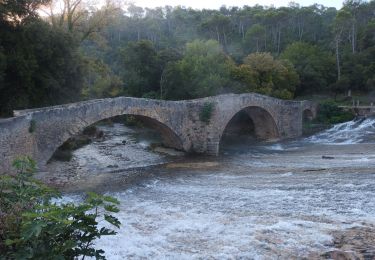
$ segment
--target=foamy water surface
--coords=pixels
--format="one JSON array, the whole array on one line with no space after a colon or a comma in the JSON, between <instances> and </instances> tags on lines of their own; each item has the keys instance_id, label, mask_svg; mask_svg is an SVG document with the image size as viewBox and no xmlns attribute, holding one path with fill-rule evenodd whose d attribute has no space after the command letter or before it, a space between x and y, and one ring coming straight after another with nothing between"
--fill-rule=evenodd
<instances>
[{"instance_id":1,"label":"foamy water surface","mask_svg":"<svg viewBox=\"0 0 375 260\"><path fill-rule=\"evenodd\" d=\"M375 224L375 169L375 150L371 148L374 123L372 119L359 122L351 122L339 125L307 139L285 143L261 144L232 153L232 148L217 159L221 166L201 169L166 169L117 192L106 192L120 200L120 211L117 215L122 224L116 236L104 237L96 242L97 247L105 249L107 259L284 259L310 257L332 250L332 231L345 229L355 226ZM108 162L106 158L100 157L98 164L106 163L117 163L122 167L120 157L113 162ZM154 154L148 158L155 158L155 163L164 161L162 155ZM106 142L110 145L123 139L122 134ZM84 149L74 155L80 158L88 156ZM94 148L87 146L90 156L95 158ZM143 153L153 153L141 147L137 159ZM74 196L66 195L65 199L78 200ZM329 155L330 159L322 158Z\"/></svg>"}]
</instances>

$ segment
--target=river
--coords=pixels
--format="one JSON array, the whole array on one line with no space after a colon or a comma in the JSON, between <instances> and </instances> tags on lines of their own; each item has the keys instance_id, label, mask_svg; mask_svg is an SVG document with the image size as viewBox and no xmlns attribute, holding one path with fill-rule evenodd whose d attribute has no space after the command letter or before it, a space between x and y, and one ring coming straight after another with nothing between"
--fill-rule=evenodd
<instances>
[{"instance_id":1,"label":"river","mask_svg":"<svg viewBox=\"0 0 375 260\"><path fill-rule=\"evenodd\" d=\"M274 143L256 142L250 139L228 140L219 157L189 156L161 149L156 152L150 149L151 144L158 141L157 135L150 130L130 128L119 124L99 127L105 132L105 140L94 142L75 151L70 162L52 161L49 165L49 173L41 176L45 181L59 184L65 192L64 200L80 200L82 191L92 190L112 195L120 200L120 211L117 215L122 224L116 236L105 237L97 241L96 245L105 250L108 259L271 259L332 258L356 256L362 259L375 259L375 119L370 119L344 123L310 137Z\"/></svg>"}]
</instances>

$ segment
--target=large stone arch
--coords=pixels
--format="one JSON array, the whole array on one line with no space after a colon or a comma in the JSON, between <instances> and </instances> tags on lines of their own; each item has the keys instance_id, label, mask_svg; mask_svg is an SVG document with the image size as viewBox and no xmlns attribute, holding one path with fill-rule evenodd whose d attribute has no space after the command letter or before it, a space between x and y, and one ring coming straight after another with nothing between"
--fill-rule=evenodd
<instances>
[{"instance_id":1,"label":"large stone arch","mask_svg":"<svg viewBox=\"0 0 375 260\"><path fill-rule=\"evenodd\" d=\"M252 94L242 94L238 95L234 94L221 95L204 102L212 102L215 108L212 115L212 119L207 129L207 140L205 152L212 155L218 155L220 148L220 144L224 131L228 124L235 115L241 111L246 110L256 127L256 135L263 139L280 139L291 138L299 135L300 127L298 123L300 118L301 102L279 100L271 97L267 97L259 94L250 93Z\"/></svg>"},{"instance_id":2,"label":"large stone arch","mask_svg":"<svg viewBox=\"0 0 375 260\"><path fill-rule=\"evenodd\" d=\"M164 122L160 122L156 116L146 116L142 113L137 114L131 113L125 113L123 114L119 114L114 116L128 115L137 117L146 122L148 126L158 131L162 138L163 144L167 147L173 148L179 150L183 150L183 144L180 136L173 130L171 126ZM56 136L56 141L51 144L43 153L44 154L43 158L48 162L58 148L63 144L70 138L82 132L85 128L103 120L108 119L114 117L112 116L110 117L101 117L96 120L87 122L89 121L79 119L80 123L67 130Z\"/></svg>"},{"instance_id":3,"label":"large stone arch","mask_svg":"<svg viewBox=\"0 0 375 260\"><path fill-rule=\"evenodd\" d=\"M233 118L241 112L245 112L249 117L252 121L254 125L254 133L256 137L263 140L276 139L280 138L279 130L277 126L276 121L272 115L266 108L258 106L249 106L242 108L236 112L230 114L220 131L219 138L219 148L225 131L230 124Z\"/></svg>"},{"instance_id":4,"label":"large stone arch","mask_svg":"<svg viewBox=\"0 0 375 260\"><path fill-rule=\"evenodd\" d=\"M154 118L147 116L132 114L120 114L123 115L134 116L139 119L146 124L146 126L155 130L159 133L162 140L163 145L167 147L172 148L179 150L183 150L183 144L180 137L172 128L165 123L163 123ZM75 127L63 134L61 139L60 139L55 143L57 147L56 149L66 142L69 138L74 136L82 132L85 128L94 124L102 120L109 119L113 117L105 118L96 121L91 124L86 125L80 125L80 127ZM49 161L53 154L46 160Z\"/></svg>"},{"instance_id":5,"label":"large stone arch","mask_svg":"<svg viewBox=\"0 0 375 260\"><path fill-rule=\"evenodd\" d=\"M96 100L95 102L84 102L53 107L31 111L27 111L31 120L35 122L35 132L30 135L34 140L35 148L32 157L38 161L39 167L43 168L48 161L59 147L71 137L81 132L87 127L94 124L99 121L121 115L131 115L140 117L147 120L161 135L164 145L184 151L189 144L179 126L182 123L177 120L173 122L173 116L179 115L179 111L172 112L173 107L165 106L159 101L151 101L144 99L139 99L120 97L121 98Z\"/></svg>"}]
</instances>

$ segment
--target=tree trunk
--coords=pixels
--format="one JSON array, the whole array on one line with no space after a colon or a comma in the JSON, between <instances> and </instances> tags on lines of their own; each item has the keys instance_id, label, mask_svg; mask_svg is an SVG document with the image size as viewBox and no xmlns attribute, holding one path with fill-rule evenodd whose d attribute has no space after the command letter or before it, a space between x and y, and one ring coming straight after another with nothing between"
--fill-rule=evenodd
<instances>
[{"instance_id":1,"label":"tree trunk","mask_svg":"<svg viewBox=\"0 0 375 260\"><path fill-rule=\"evenodd\" d=\"M335 44L336 57L337 71L337 79L340 80L341 78L341 71L340 64L339 49L339 39L337 36Z\"/></svg>"},{"instance_id":2,"label":"tree trunk","mask_svg":"<svg viewBox=\"0 0 375 260\"><path fill-rule=\"evenodd\" d=\"M265 34L264 39L264 50L266 53L267 49L267 27L265 27L265 32L264 36Z\"/></svg>"},{"instance_id":3,"label":"tree trunk","mask_svg":"<svg viewBox=\"0 0 375 260\"><path fill-rule=\"evenodd\" d=\"M281 35L281 28L279 28L278 38L277 45L277 52L279 55L280 51L280 47Z\"/></svg>"},{"instance_id":4,"label":"tree trunk","mask_svg":"<svg viewBox=\"0 0 375 260\"><path fill-rule=\"evenodd\" d=\"M226 50L227 42L227 38L224 30L223 32L224 43L224 47Z\"/></svg>"},{"instance_id":5,"label":"tree trunk","mask_svg":"<svg viewBox=\"0 0 375 260\"><path fill-rule=\"evenodd\" d=\"M352 51L353 55L355 52L355 46L356 48L355 43L356 40L355 37L356 39L355 34L355 25L356 24L352 23L352 30L351 37L352 47Z\"/></svg>"},{"instance_id":6,"label":"tree trunk","mask_svg":"<svg viewBox=\"0 0 375 260\"><path fill-rule=\"evenodd\" d=\"M302 37L304 32L303 25L299 25L299 41L302 41Z\"/></svg>"}]
</instances>

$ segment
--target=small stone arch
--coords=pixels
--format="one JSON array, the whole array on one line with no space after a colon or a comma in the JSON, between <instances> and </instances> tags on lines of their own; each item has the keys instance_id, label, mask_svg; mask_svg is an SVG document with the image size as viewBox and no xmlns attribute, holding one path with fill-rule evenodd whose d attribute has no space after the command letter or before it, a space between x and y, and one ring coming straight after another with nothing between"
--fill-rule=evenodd
<instances>
[{"instance_id":1,"label":"small stone arch","mask_svg":"<svg viewBox=\"0 0 375 260\"><path fill-rule=\"evenodd\" d=\"M278 139L280 136L278 128L275 120L270 112L265 108L257 106L250 106L243 108L231 115L225 123L221 131L219 138L219 149L224 134L227 128L231 123L232 120L240 113L246 113L253 123L254 133L257 138L264 140Z\"/></svg>"},{"instance_id":2,"label":"small stone arch","mask_svg":"<svg viewBox=\"0 0 375 260\"><path fill-rule=\"evenodd\" d=\"M309 122L313 120L314 118L314 114L312 110L308 109L304 109L302 114L303 122Z\"/></svg>"}]
</instances>

